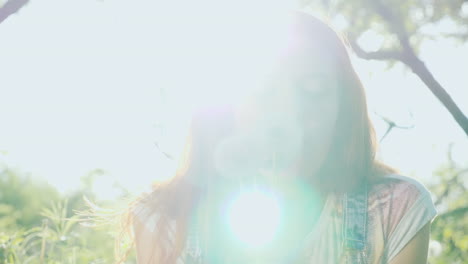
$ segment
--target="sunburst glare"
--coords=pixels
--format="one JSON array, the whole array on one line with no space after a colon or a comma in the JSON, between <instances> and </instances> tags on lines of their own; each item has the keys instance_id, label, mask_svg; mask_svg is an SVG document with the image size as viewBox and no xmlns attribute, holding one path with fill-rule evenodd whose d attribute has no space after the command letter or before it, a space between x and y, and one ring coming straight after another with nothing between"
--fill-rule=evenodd
<instances>
[{"instance_id":1,"label":"sunburst glare","mask_svg":"<svg viewBox=\"0 0 468 264\"><path fill-rule=\"evenodd\" d=\"M275 196L271 193L265 190L257 189L253 189L253 188L242 192L234 199L228 207L227 214L228 225L234 237L247 246L253 248L257 248L265 245L273 239L279 227L281 216L281 211L279 203Z\"/></svg>"}]
</instances>

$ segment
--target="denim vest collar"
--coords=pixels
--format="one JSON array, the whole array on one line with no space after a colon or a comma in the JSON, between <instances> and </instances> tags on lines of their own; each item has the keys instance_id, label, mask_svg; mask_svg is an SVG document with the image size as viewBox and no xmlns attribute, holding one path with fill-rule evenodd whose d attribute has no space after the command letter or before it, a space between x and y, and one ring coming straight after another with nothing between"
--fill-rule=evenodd
<instances>
[{"instance_id":1,"label":"denim vest collar","mask_svg":"<svg viewBox=\"0 0 468 264\"><path fill-rule=\"evenodd\" d=\"M367 238L368 232L367 228L368 214L368 182L365 180L359 187L352 191L349 191L341 196L341 199L343 211L342 218L343 216L342 241L342 253L339 259L339 264L367 264L367 256L366 252L367 248ZM188 238L185 253L185 262L182 264L211 264L205 258L205 252L203 252L203 247L198 239L197 230L190 230Z\"/></svg>"}]
</instances>

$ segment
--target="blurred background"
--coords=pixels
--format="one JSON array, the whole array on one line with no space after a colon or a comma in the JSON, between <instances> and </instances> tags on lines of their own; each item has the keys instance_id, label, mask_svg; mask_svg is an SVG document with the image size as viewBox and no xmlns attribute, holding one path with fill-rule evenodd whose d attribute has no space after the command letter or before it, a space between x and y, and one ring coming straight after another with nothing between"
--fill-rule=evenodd
<instances>
[{"instance_id":1,"label":"blurred background","mask_svg":"<svg viewBox=\"0 0 468 264\"><path fill-rule=\"evenodd\" d=\"M245 95L248 81L234 78L224 72L240 71L247 76L252 65L247 59L262 48L253 46L244 50L245 29L260 21L275 23L277 13L293 6L324 19L348 39L353 64L366 89L369 108L380 143L379 158L425 184L431 190L439 214L432 227L429 263L468 263L468 195L466 191L468 178L468 2L463 0L362 0L242 1L230 2L204 0L191 3L187 1L112 0L42 0L0 0L0 263L111 263L114 233L104 228L99 233L74 221L63 221L59 216L72 217L74 209L84 208L83 196L104 205L112 205L119 198L147 190L151 182L169 177L177 165L164 154L176 157L180 154L192 110L207 103L235 101ZM227 61L230 68L219 69L218 65ZM132 255L127 263L136 261Z\"/></svg>"}]
</instances>

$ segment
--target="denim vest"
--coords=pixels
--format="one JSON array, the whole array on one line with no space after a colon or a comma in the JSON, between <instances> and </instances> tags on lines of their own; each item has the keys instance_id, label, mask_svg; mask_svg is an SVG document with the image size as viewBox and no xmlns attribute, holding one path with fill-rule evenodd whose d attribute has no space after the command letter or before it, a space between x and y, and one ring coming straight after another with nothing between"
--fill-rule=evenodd
<instances>
[{"instance_id":1,"label":"denim vest","mask_svg":"<svg viewBox=\"0 0 468 264\"><path fill-rule=\"evenodd\" d=\"M366 180L365 182L354 191L350 191L341 196L341 200L343 208L342 250L342 254L339 258L339 264L367 264L367 256L366 251L367 247L367 229L368 195L368 184ZM218 263L212 263L205 259L205 252L199 240L198 229L197 228L189 230L188 238L185 251L184 250L183 262L177 262L177 264L220 264Z\"/></svg>"},{"instance_id":2,"label":"denim vest","mask_svg":"<svg viewBox=\"0 0 468 264\"><path fill-rule=\"evenodd\" d=\"M344 194L342 198L343 209L343 231L342 235L343 241L343 251L339 264L367 264L366 246L367 242L367 223L368 201L368 184L365 179L364 183L355 190Z\"/></svg>"}]
</instances>

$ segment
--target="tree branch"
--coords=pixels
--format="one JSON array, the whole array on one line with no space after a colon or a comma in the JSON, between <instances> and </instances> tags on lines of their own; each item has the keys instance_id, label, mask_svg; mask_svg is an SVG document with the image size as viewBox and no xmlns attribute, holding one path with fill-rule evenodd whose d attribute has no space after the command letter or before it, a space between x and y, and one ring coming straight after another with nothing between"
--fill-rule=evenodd
<instances>
[{"instance_id":1,"label":"tree branch","mask_svg":"<svg viewBox=\"0 0 468 264\"><path fill-rule=\"evenodd\" d=\"M413 49L406 51L407 55L403 61L423 82L445 107L451 114L458 124L464 131L468 137L468 118L461 110L455 102L438 81L434 77L423 62L415 55Z\"/></svg>"},{"instance_id":2,"label":"tree branch","mask_svg":"<svg viewBox=\"0 0 468 264\"><path fill-rule=\"evenodd\" d=\"M401 52L393 51L388 51L366 52L353 40L350 41L351 46L359 57L370 60L399 60L410 68L421 80L439 100L450 113L455 120L468 137L468 118L461 110L452 98L442 86L434 77L422 60L418 58L410 44L408 35L402 22L403 20L397 17L391 10L391 9L383 5L381 1L377 0L367 1L376 11L390 26L392 33L396 34L399 40L402 50Z\"/></svg>"},{"instance_id":3,"label":"tree branch","mask_svg":"<svg viewBox=\"0 0 468 264\"><path fill-rule=\"evenodd\" d=\"M353 49L357 56L363 59L370 60L396 60L401 61L403 58L403 53L399 51L393 50L384 50L372 52L368 52L363 49L359 46L354 38L352 38L348 40L351 47Z\"/></svg>"},{"instance_id":4,"label":"tree branch","mask_svg":"<svg viewBox=\"0 0 468 264\"><path fill-rule=\"evenodd\" d=\"M7 2L0 8L0 23L1 23L7 18L11 15L17 12L30 1L28 0L11 0Z\"/></svg>"},{"instance_id":5,"label":"tree branch","mask_svg":"<svg viewBox=\"0 0 468 264\"><path fill-rule=\"evenodd\" d=\"M380 142L382 142L385 137L395 128L402 129L410 129L414 127L415 125L413 124L409 126L403 126L399 125L394 121L377 113L378 112L373 112L377 115L385 122L386 122L388 126L386 131L379 141Z\"/></svg>"}]
</instances>

